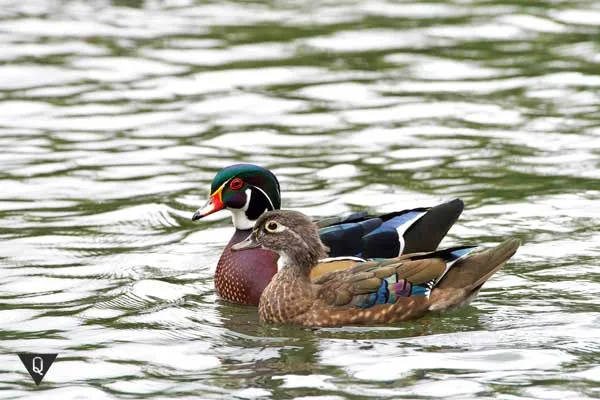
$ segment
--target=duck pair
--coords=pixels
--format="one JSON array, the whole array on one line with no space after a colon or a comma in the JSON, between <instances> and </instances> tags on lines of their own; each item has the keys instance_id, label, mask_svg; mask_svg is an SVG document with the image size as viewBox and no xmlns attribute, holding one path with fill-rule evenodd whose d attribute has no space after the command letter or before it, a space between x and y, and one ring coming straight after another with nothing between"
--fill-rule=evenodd
<instances>
[{"instance_id":1,"label":"duck pair","mask_svg":"<svg viewBox=\"0 0 600 400\"><path fill-rule=\"evenodd\" d=\"M215 274L215 286L218 295L227 300L243 304L259 304L260 315L265 321L313 326L386 322L415 318L431 310L442 311L468 303L476 294L481 286L518 249L519 241L510 240L493 249L474 254L475 247L459 247L433 252L463 210L463 202L457 199L431 208L418 208L376 216L359 213L323 220L315 224L301 214L288 211L277 211L281 204L279 182L273 173L257 165L239 164L224 168L212 180L210 200L191 217L196 220L224 209L231 210L236 231L220 257Z\"/></svg>"}]
</instances>

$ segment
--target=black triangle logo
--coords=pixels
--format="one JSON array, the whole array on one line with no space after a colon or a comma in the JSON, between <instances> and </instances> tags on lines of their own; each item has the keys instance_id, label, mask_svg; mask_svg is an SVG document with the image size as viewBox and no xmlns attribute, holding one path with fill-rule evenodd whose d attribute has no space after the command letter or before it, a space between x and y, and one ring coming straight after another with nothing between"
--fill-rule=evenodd
<instances>
[{"instance_id":1,"label":"black triangle logo","mask_svg":"<svg viewBox=\"0 0 600 400\"><path fill-rule=\"evenodd\" d=\"M38 386L45 376L51 366L55 360L58 354L25 353L18 353L18 355L21 360L34 381Z\"/></svg>"}]
</instances>

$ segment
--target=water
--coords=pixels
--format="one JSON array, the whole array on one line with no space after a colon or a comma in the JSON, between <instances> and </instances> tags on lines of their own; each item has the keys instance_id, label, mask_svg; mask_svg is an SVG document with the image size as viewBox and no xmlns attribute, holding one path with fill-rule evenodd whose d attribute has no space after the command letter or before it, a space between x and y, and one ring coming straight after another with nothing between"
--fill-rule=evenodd
<instances>
[{"instance_id":1,"label":"water","mask_svg":"<svg viewBox=\"0 0 600 400\"><path fill-rule=\"evenodd\" d=\"M598 266L600 250L600 73L600 5L593 1L441 1L437 2L335 1L310 2L74 1L3 0L0 9L0 260L0 397L5 398L345 398L424 398L575 399L600 397L600 277ZM272 168L281 179L285 206L323 217L365 207L382 212L462 197L468 208L442 244L494 244L509 236L522 238L523 246L509 264L488 283L474 305L456 313L388 327L308 330L260 325L255 308L228 304L215 297L212 276L220 251L232 233L228 216L222 213L192 224L191 213L204 202L214 172L234 162L253 162ZM14 353L21 351L60 352L42 385L36 387Z\"/></svg>"}]
</instances>

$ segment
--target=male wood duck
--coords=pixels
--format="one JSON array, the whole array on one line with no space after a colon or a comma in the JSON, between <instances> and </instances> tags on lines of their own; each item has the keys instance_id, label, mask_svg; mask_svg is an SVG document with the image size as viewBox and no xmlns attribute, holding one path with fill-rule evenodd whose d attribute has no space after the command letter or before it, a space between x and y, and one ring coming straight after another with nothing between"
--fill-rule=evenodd
<instances>
[{"instance_id":1,"label":"male wood duck","mask_svg":"<svg viewBox=\"0 0 600 400\"><path fill-rule=\"evenodd\" d=\"M231 246L246 238L260 216L267 211L281 209L280 183L272 172L260 166L249 164L235 164L222 169L212 180L209 199L205 206L194 213L191 220L197 220L224 209L230 210L236 231L223 252L218 262L215 275L215 286L217 294L223 299L237 303L257 305L264 289L277 271L277 254L260 249L239 253L231 252ZM354 256L366 258L387 258L410 252L431 251L435 249L462 212L464 205L460 198L433 207L410 209L377 216L369 216L366 212L356 213L347 216L329 218L319 222L321 240L329 247L329 257ZM313 269L313 275L317 276L328 271L347 267L347 262L326 263Z\"/></svg>"},{"instance_id":2,"label":"male wood duck","mask_svg":"<svg viewBox=\"0 0 600 400\"><path fill-rule=\"evenodd\" d=\"M376 261L356 261L351 268L339 271L330 272L316 279L311 279L311 271L327 253L327 247L321 242L317 228L305 215L298 212L277 210L268 212L260 217L248 238L232 246L233 251L262 248L278 252L282 267L267 286L260 299L259 313L262 320L271 323L300 325L306 327L338 326L356 324L376 324L396 322L420 317L431 311L443 312L468 304L478 293L483 284L515 253L520 244L518 239L509 239L496 247L477 253L473 253L474 247L458 247L427 253L408 254L391 259Z\"/></svg>"}]
</instances>

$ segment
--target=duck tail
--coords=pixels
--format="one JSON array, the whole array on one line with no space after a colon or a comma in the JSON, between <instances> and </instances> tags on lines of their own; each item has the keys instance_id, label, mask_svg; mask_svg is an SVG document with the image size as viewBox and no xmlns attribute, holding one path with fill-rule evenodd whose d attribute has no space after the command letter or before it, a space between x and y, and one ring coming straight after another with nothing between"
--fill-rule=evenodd
<instances>
[{"instance_id":1,"label":"duck tail","mask_svg":"<svg viewBox=\"0 0 600 400\"><path fill-rule=\"evenodd\" d=\"M436 249L449 230L454 224L461 214L464 208L464 204L462 200L458 199L453 199L451 201L432 207L419 219L404 232L404 239L405 245L403 251L404 254L428 251L432 251Z\"/></svg>"},{"instance_id":2,"label":"duck tail","mask_svg":"<svg viewBox=\"0 0 600 400\"><path fill-rule=\"evenodd\" d=\"M476 297L482 285L508 261L516 252L520 244L520 240L513 238L507 240L494 248L489 249L469 256L459 261L451 268L437 285L433 289L430 296L430 305L429 309L433 311L445 311L460 307L467 304Z\"/></svg>"}]
</instances>

